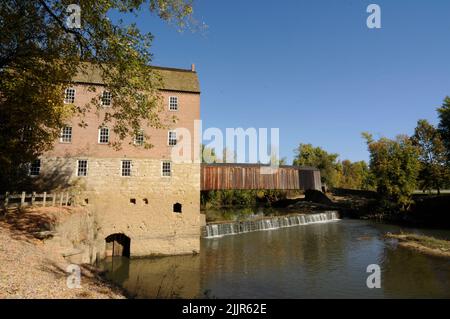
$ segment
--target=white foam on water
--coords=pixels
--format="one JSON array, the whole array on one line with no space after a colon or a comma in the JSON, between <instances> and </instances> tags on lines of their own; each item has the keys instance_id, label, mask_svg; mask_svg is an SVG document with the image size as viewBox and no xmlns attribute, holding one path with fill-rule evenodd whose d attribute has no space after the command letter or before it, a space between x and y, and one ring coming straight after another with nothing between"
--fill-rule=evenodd
<instances>
[{"instance_id":1,"label":"white foam on water","mask_svg":"<svg viewBox=\"0 0 450 319\"><path fill-rule=\"evenodd\" d=\"M283 228L314 224L334 222L339 220L339 214L335 211L328 211L323 213L313 214L308 214L284 216L280 216L252 221L240 221L231 223L209 224L205 226L205 234L204 238L219 238L224 236L228 236L257 231L268 231Z\"/></svg>"}]
</instances>

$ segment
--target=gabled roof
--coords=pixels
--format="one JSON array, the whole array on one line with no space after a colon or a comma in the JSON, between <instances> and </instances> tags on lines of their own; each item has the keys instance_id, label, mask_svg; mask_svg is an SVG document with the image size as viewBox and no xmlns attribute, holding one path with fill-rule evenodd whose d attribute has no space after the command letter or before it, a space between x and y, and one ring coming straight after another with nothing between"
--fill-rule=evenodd
<instances>
[{"instance_id":1,"label":"gabled roof","mask_svg":"<svg viewBox=\"0 0 450 319\"><path fill-rule=\"evenodd\" d=\"M198 77L196 72L189 69L182 69L163 67L151 66L150 68L159 74L162 79L162 90L186 92L196 93L200 93L200 87ZM101 74L101 69L93 65L89 65L85 68L85 72L79 72L72 80L77 83L82 83L103 85L104 83Z\"/></svg>"},{"instance_id":2,"label":"gabled roof","mask_svg":"<svg viewBox=\"0 0 450 319\"><path fill-rule=\"evenodd\" d=\"M189 92L200 93L200 87L198 77L196 72L190 70L170 68L161 67L157 67L153 66L152 68L161 75L163 83L163 89L167 90Z\"/></svg>"}]
</instances>

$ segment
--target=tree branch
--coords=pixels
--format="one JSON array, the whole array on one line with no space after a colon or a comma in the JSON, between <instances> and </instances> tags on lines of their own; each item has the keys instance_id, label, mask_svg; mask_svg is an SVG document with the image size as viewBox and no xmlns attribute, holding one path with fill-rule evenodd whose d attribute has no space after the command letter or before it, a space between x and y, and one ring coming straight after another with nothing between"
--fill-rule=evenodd
<instances>
[{"instance_id":1,"label":"tree branch","mask_svg":"<svg viewBox=\"0 0 450 319\"><path fill-rule=\"evenodd\" d=\"M44 8L49 14L64 31L65 32L69 34L75 35L79 44L81 52L81 55L83 55L83 51L84 47L83 42L83 36L78 32L65 26L63 21L61 21L60 17L54 13L44 0L38 0L38 1Z\"/></svg>"}]
</instances>

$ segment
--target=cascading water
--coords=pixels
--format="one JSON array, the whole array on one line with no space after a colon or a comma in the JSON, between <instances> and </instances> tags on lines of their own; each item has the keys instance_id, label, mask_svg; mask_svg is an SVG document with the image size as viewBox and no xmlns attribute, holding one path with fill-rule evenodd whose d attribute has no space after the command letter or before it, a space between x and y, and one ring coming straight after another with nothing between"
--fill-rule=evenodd
<instances>
[{"instance_id":1,"label":"cascading water","mask_svg":"<svg viewBox=\"0 0 450 319\"><path fill-rule=\"evenodd\" d=\"M206 225L204 229L204 238L214 238L231 235L256 231L269 230L311 224L318 223L322 223L339 220L339 214L335 211L328 211L323 213L313 214L292 215L286 216L280 216L255 220L239 221L230 223L210 224Z\"/></svg>"}]
</instances>

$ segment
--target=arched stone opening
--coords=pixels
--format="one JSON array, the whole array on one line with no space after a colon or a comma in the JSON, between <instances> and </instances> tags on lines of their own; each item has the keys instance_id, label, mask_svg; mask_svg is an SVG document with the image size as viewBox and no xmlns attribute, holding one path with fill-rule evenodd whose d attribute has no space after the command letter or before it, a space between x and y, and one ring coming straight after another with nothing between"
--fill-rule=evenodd
<instances>
[{"instance_id":1,"label":"arched stone opening","mask_svg":"<svg viewBox=\"0 0 450 319\"><path fill-rule=\"evenodd\" d=\"M117 233L116 234L112 234L105 238L106 244L106 256L108 257L112 256L113 257L117 256L130 257L130 245L131 239L127 236L125 234Z\"/></svg>"}]
</instances>

